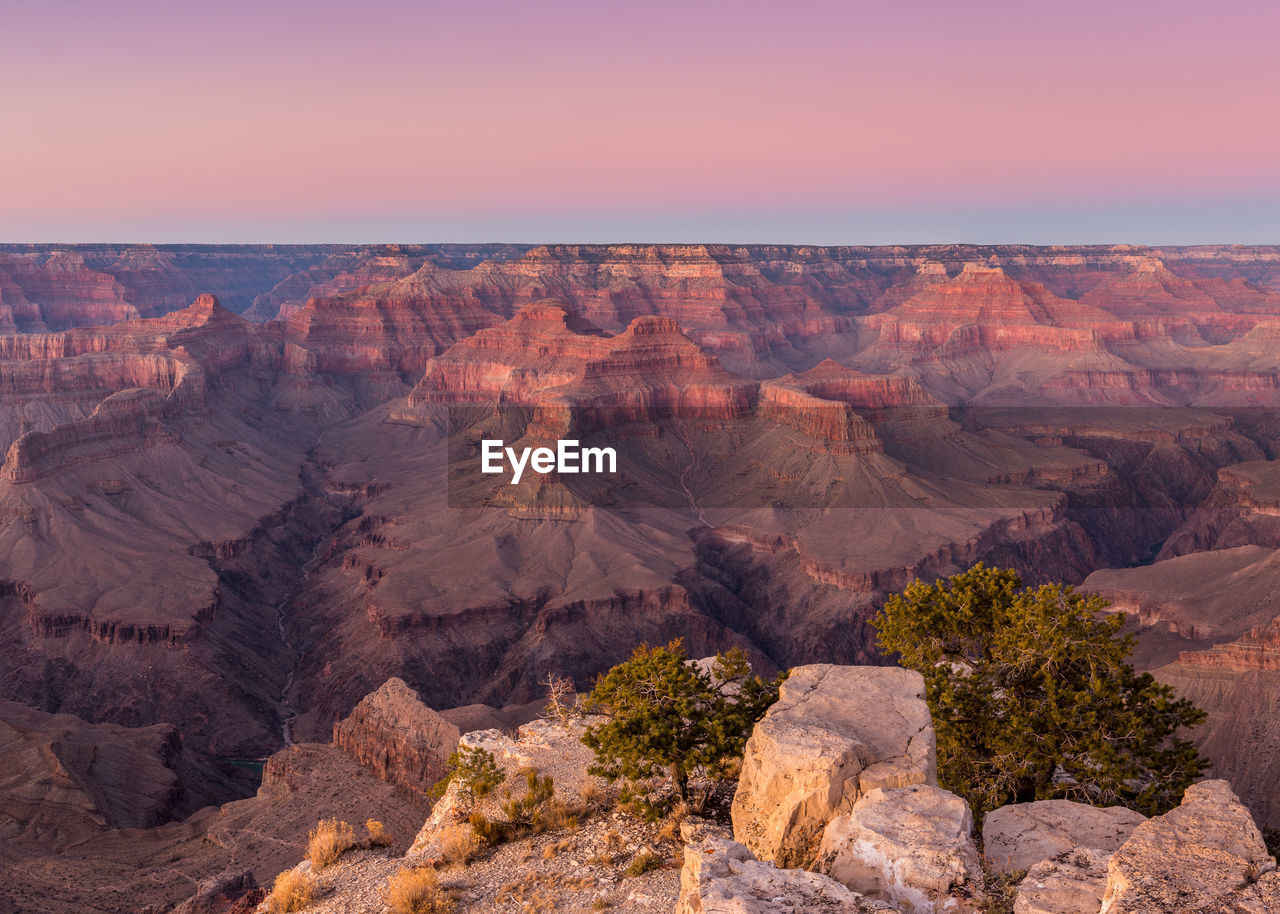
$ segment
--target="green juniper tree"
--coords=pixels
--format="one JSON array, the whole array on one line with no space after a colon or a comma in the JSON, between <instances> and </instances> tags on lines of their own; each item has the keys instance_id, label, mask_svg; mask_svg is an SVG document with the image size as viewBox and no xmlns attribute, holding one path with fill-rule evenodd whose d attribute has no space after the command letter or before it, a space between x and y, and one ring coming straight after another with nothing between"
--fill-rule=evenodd
<instances>
[{"instance_id":1,"label":"green juniper tree","mask_svg":"<svg viewBox=\"0 0 1280 914\"><path fill-rule=\"evenodd\" d=\"M473 802L488 795L506 780L506 773L498 766L494 755L487 750L478 747L460 746L449 757L446 763L447 774L428 791L428 797L434 800L440 799L450 783L456 781L468 801Z\"/></svg>"},{"instance_id":2,"label":"green juniper tree","mask_svg":"<svg viewBox=\"0 0 1280 914\"><path fill-rule=\"evenodd\" d=\"M775 700L785 673L769 681L752 675L744 652L736 648L718 657L710 673L689 662L680 639L663 646L638 646L631 658L599 677L586 705L603 719L588 728L582 740L597 756L591 772L610 780L635 780L668 774L675 794L681 801L688 799L688 778L698 770L722 774L729 763L741 756L753 726Z\"/></svg>"},{"instance_id":3,"label":"green juniper tree","mask_svg":"<svg viewBox=\"0 0 1280 914\"><path fill-rule=\"evenodd\" d=\"M1108 603L1057 584L1024 589L1016 572L977 565L962 574L929 585L917 581L890 599L875 620L880 647L923 675L937 735L939 772L944 786L965 797L978 812L1009 803L1062 797L1098 805L1124 804L1152 815L1177 805L1184 790L1208 767L1192 744L1177 735L1179 730L1202 722L1204 713L1147 674L1137 674L1126 659L1135 645L1132 635L1120 636L1123 615L1101 613Z\"/></svg>"}]
</instances>

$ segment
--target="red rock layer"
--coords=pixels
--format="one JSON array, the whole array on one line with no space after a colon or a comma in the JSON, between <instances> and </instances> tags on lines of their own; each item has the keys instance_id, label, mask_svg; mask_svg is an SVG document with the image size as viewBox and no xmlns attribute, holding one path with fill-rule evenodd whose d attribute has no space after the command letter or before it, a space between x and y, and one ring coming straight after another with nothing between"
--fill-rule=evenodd
<instances>
[{"instance_id":1,"label":"red rock layer","mask_svg":"<svg viewBox=\"0 0 1280 914\"><path fill-rule=\"evenodd\" d=\"M1237 672L1254 671L1280 672L1280 617L1266 625L1255 627L1237 641L1215 645L1211 649L1202 651L1184 651L1179 656L1179 664L1185 667L1228 670Z\"/></svg>"},{"instance_id":2,"label":"red rock layer","mask_svg":"<svg viewBox=\"0 0 1280 914\"><path fill-rule=\"evenodd\" d=\"M333 742L365 767L424 806L430 806L432 802L428 795L429 789L447 773L447 760L456 747L461 734L458 728L421 703L417 694L400 679L393 677L377 690L360 701L348 717L334 724Z\"/></svg>"}]
</instances>

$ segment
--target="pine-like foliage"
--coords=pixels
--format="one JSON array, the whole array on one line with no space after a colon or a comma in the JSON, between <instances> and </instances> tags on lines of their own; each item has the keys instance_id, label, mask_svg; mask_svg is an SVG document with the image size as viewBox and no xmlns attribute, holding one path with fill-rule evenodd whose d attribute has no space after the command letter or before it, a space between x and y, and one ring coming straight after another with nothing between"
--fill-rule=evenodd
<instances>
[{"instance_id":1,"label":"pine-like foliage","mask_svg":"<svg viewBox=\"0 0 1280 914\"><path fill-rule=\"evenodd\" d=\"M467 802L472 803L488 795L506 780L506 774L498 765L492 753L482 748L461 746L447 758L447 774L428 791L428 797L436 801L443 796L449 784L456 781Z\"/></svg>"},{"instance_id":2,"label":"pine-like foliage","mask_svg":"<svg viewBox=\"0 0 1280 914\"><path fill-rule=\"evenodd\" d=\"M776 699L785 673L769 681L752 675L744 652L737 648L718 656L711 674L688 662L682 641L676 639L664 646L638 646L631 658L600 677L586 704L591 712L604 718L587 729L582 741L596 753L591 773L613 780L636 780L668 774L677 797L687 800L689 777L700 770L717 776L741 756L753 726Z\"/></svg>"},{"instance_id":3,"label":"pine-like foliage","mask_svg":"<svg viewBox=\"0 0 1280 914\"><path fill-rule=\"evenodd\" d=\"M1149 814L1162 813L1178 803L1184 790L1208 767L1192 744L1177 735L1179 730L1202 722L1204 713L1146 674L1137 674L1127 660L1135 644L1132 635L1119 635L1124 615L1101 612L1108 604L1097 596L1084 597L1059 584L1024 589L1016 572L977 565L962 574L931 584L916 582L890 599L874 621L883 651L898 654L902 665L922 673L937 735L939 775L944 786L966 798L978 812L1010 803L1061 797L1102 806L1124 804Z\"/></svg>"}]
</instances>

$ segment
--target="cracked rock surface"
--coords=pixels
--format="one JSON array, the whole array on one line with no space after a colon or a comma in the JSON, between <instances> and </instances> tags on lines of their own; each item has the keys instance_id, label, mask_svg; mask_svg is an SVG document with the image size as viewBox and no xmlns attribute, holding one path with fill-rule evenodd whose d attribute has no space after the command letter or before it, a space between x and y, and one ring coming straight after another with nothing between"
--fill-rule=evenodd
<instances>
[{"instance_id":1,"label":"cracked rock surface","mask_svg":"<svg viewBox=\"0 0 1280 914\"><path fill-rule=\"evenodd\" d=\"M915 671L883 667L856 667L815 664L794 668L782 687L779 699L756 726L747 744L739 785L732 809L734 836L759 858L787 867L811 865L816 857L823 830L834 817L850 811L858 798L875 789L937 783L935 736L924 694L924 679Z\"/></svg>"}]
</instances>

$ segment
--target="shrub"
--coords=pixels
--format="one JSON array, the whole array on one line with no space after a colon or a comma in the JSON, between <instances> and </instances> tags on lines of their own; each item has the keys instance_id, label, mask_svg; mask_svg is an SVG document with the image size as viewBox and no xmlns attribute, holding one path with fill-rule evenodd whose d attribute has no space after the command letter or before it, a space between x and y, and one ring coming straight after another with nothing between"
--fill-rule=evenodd
<instances>
[{"instance_id":1,"label":"shrub","mask_svg":"<svg viewBox=\"0 0 1280 914\"><path fill-rule=\"evenodd\" d=\"M649 782L628 782L619 790L618 803L621 809L633 816L649 823L657 823L667 815L679 801L669 790L664 790Z\"/></svg>"},{"instance_id":2,"label":"shrub","mask_svg":"<svg viewBox=\"0 0 1280 914\"><path fill-rule=\"evenodd\" d=\"M443 831L440 841L441 855L446 863L465 866L475 855L480 849L482 845L481 839L471 824L460 824L448 828Z\"/></svg>"},{"instance_id":3,"label":"shrub","mask_svg":"<svg viewBox=\"0 0 1280 914\"><path fill-rule=\"evenodd\" d=\"M530 767L521 770L527 789L523 795L517 798L508 791L501 807L506 819L519 831L529 830L540 831L552 824L549 820L560 812L554 796L554 781L550 776L540 777L538 769Z\"/></svg>"},{"instance_id":4,"label":"shrub","mask_svg":"<svg viewBox=\"0 0 1280 914\"><path fill-rule=\"evenodd\" d=\"M567 726L582 715L575 684L572 679L549 673L544 683L547 690L547 703L540 715L544 719L551 720L563 726Z\"/></svg>"},{"instance_id":5,"label":"shrub","mask_svg":"<svg viewBox=\"0 0 1280 914\"><path fill-rule=\"evenodd\" d=\"M385 847L392 844L393 840L390 834L385 828L382 822L371 818L366 821L365 825L368 837L368 842L370 847Z\"/></svg>"},{"instance_id":6,"label":"shrub","mask_svg":"<svg viewBox=\"0 0 1280 914\"><path fill-rule=\"evenodd\" d=\"M402 868L388 882L386 902L394 914L449 914L454 911L455 901L441 890L437 875L433 870L424 868Z\"/></svg>"},{"instance_id":7,"label":"shrub","mask_svg":"<svg viewBox=\"0 0 1280 914\"><path fill-rule=\"evenodd\" d=\"M483 846L493 846L513 839L528 832L540 833L546 830L563 828L574 829L578 828L578 817L586 812L584 807L565 804L555 797L553 780L550 776L542 777L536 768L528 767L520 770L526 785L526 792L516 797L508 788L500 805L504 819L496 821L475 810L469 818L472 831Z\"/></svg>"},{"instance_id":8,"label":"shrub","mask_svg":"<svg viewBox=\"0 0 1280 914\"><path fill-rule=\"evenodd\" d=\"M981 910L983 914L1014 914L1018 885L1026 875L1026 869L1005 873L998 873L992 870L984 858L983 862L984 878L984 896Z\"/></svg>"},{"instance_id":9,"label":"shrub","mask_svg":"<svg viewBox=\"0 0 1280 914\"><path fill-rule=\"evenodd\" d=\"M661 856L647 849L637 853L625 871L628 876L636 877L656 869L662 865Z\"/></svg>"},{"instance_id":10,"label":"shrub","mask_svg":"<svg viewBox=\"0 0 1280 914\"><path fill-rule=\"evenodd\" d=\"M604 804L604 794L595 778L587 778L581 785L579 793L579 799L586 812Z\"/></svg>"},{"instance_id":11,"label":"shrub","mask_svg":"<svg viewBox=\"0 0 1280 914\"><path fill-rule=\"evenodd\" d=\"M682 642L677 639L662 647L639 646L630 659L600 677L588 699L588 708L606 719L589 727L582 741L595 752L596 762L589 771L612 781L621 778L634 781L666 774L679 801L689 800L688 777L700 771L720 777L741 754L754 725L775 700L785 673L767 681L752 675L744 652L737 648L718 656L711 674L688 662Z\"/></svg>"},{"instance_id":12,"label":"shrub","mask_svg":"<svg viewBox=\"0 0 1280 914\"><path fill-rule=\"evenodd\" d=\"M292 869L279 873L267 898L268 911L272 914L289 914L302 910L315 899L315 878L310 874Z\"/></svg>"},{"instance_id":13,"label":"shrub","mask_svg":"<svg viewBox=\"0 0 1280 914\"><path fill-rule=\"evenodd\" d=\"M1024 589L1016 572L977 565L960 575L928 585L917 581L889 600L874 621L881 649L899 655L901 664L922 674L936 732L939 773L942 785L966 798L977 814L1010 803L1061 797L1102 806L1122 804L1152 815L1169 810L1207 766L1192 744L1177 736L1179 729L1201 723L1204 713L1146 674L1138 675L1126 661L1135 643L1132 636L1119 636L1123 615L1101 613L1108 604L1096 596L1084 597L1059 584Z\"/></svg>"},{"instance_id":14,"label":"shrub","mask_svg":"<svg viewBox=\"0 0 1280 914\"><path fill-rule=\"evenodd\" d=\"M321 870L335 862L349 849L355 845L355 834L352 826L335 818L318 822L315 828L310 831L306 857L316 871Z\"/></svg>"},{"instance_id":15,"label":"shrub","mask_svg":"<svg viewBox=\"0 0 1280 914\"><path fill-rule=\"evenodd\" d=\"M456 781L466 800L473 802L487 796L506 780L507 775L498 765L493 754L484 748L461 746L451 754L447 761L448 772L442 780L432 787L428 794L438 800L450 783Z\"/></svg>"},{"instance_id":16,"label":"shrub","mask_svg":"<svg viewBox=\"0 0 1280 914\"><path fill-rule=\"evenodd\" d=\"M469 821L472 832L481 846L490 847L501 844L511 839L515 834L515 829L509 822L495 821L477 811L470 814Z\"/></svg>"}]
</instances>

